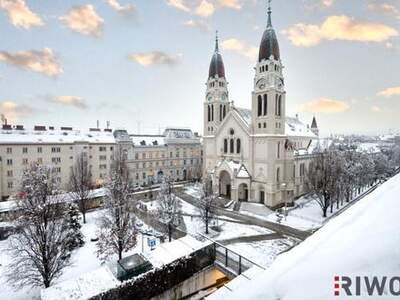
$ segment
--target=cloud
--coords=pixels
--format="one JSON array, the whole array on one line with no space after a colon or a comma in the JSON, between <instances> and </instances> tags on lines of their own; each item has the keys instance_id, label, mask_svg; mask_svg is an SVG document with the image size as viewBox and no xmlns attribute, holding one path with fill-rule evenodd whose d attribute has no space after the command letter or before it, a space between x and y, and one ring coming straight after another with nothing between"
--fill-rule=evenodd
<instances>
[{"instance_id":1,"label":"cloud","mask_svg":"<svg viewBox=\"0 0 400 300\"><path fill-rule=\"evenodd\" d=\"M369 4L368 5L368 9L378 12L397 17L399 20L400 18L400 10L396 7L393 5L386 3L371 3Z\"/></svg>"},{"instance_id":2,"label":"cloud","mask_svg":"<svg viewBox=\"0 0 400 300\"><path fill-rule=\"evenodd\" d=\"M342 101L326 98L321 98L316 100L305 103L300 106L300 111L304 112L319 113L337 113L346 111L350 109L350 106L346 103Z\"/></svg>"},{"instance_id":3,"label":"cloud","mask_svg":"<svg viewBox=\"0 0 400 300\"><path fill-rule=\"evenodd\" d=\"M214 14L215 10L215 8L214 4L206 0L202 0L195 10L196 15L198 15L202 17L208 17Z\"/></svg>"},{"instance_id":4,"label":"cloud","mask_svg":"<svg viewBox=\"0 0 400 300\"><path fill-rule=\"evenodd\" d=\"M251 60L255 60L257 58L258 52L258 48L247 44L246 42L233 38L225 40L224 40L221 45L223 49L232 51L245 57Z\"/></svg>"},{"instance_id":5,"label":"cloud","mask_svg":"<svg viewBox=\"0 0 400 300\"><path fill-rule=\"evenodd\" d=\"M50 77L56 77L64 72L57 58L53 53L52 49L48 48L44 48L43 50L37 50L23 51L12 53L5 51L0 51L0 60L6 63L23 69L41 73Z\"/></svg>"},{"instance_id":6,"label":"cloud","mask_svg":"<svg viewBox=\"0 0 400 300\"><path fill-rule=\"evenodd\" d=\"M191 19L189 20L184 22L183 25L187 27L197 28L201 30L206 32L210 31L210 26L205 22L201 20L197 20Z\"/></svg>"},{"instance_id":7,"label":"cloud","mask_svg":"<svg viewBox=\"0 0 400 300\"><path fill-rule=\"evenodd\" d=\"M372 111L370 112L374 112L377 113L382 112L382 109L378 106L371 106L370 110Z\"/></svg>"},{"instance_id":8,"label":"cloud","mask_svg":"<svg viewBox=\"0 0 400 300\"><path fill-rule=\"evenodd\" d=\"M242 4L241 1L237 0L218 0L218 4L222 7L226 7L239 10L240 9L242 8Z\"/></svg>"},{"instance_id":9,"label":"cloud","mask_svg":"<svg viewBox=\"0 0 400 300\"><path fill-rule=\"evenodd\" d=\"M75 96L57 96L53 97L49 96L47 99L48 102L59 104L66 106L72 106L81 109L87 109L88 107L85 100L81 97Z\"/></svg>"},{"instance_id":10,"label":"cloud","mask_svg":"<svg viewBox=\"0 0 400 300\"><path fill-rule=\"evenodd\" d=\"M101 37L103 30L104 20L97 14L95 9L93 5L84 5L82 6L77 6L73 8L69 11L67 15L59 17L59 20L69 27L72 30L79 33L96 37Z\"/></svg>"},{"instance_id":11,"label":"cloud","mask_svg":"<svg viewBox=\"0 0 400 300\"><path fill-rule=\"evenodd\" d=\"M184 0L167 0L167 5L171 6L183 11L188 12L190 11L190 8L185 4Z\"/></svg>"},{"instance_id":12,"label":"cloud","mask_svg":"<svg viewBox=\"0 0 400 300\"><path fill-rule=\"evenodd\" d=\"M321 3L324 7L329 7L333 6L333 5L335 1L336 0L322 0Z\"/></svg>"},{"instance_id":13,"label":"cloud","mask_svg":"<svg viewBox=\"0 0 400 300\"><path fill-rule=\"evenodd\" d=\"M157 65L162 65L173 66L179 63L182 55L178 54L179 55L170 55L165 53L161 51L151 51L153 52L139 53L129 55L129 59L145 67Z\"/></svg>"},{"instance_id":14,"label":"cloud","mask_svg":"<svg viewBox=\"0 0 400 300\"><path fill-rule=\"evenodd\" d=\"M108 5L116 11L123 14L131 14L135 13L136 9L136 7L132 4L121 5L118 1L119 0L105 0Z\"/></svg>"},{"instance_id":15,"label":"cloud","mask_svg":"<svg viewBox=\"0 0 400 300\"><path fill-rule=\"evenodd\" d=\"M316 46L324 40L339 40L365 42L385 42L391 38L399 35L397 30L389 26L379 23L358 21L353 18L344 15L340 16L330 16L320 25L298 23L294 25L283 32L295 46L304 47L309 47Z\"/></svg>"},{"instance_id":16,"label":"cloud","mask_svg":"<svg viewBox=\"0 0 400 300\"><path fill-rule=\"evenodd\" d=\"M387 97L388 98L394 96L399 96L400 94L400 86L396 87L394 87L388 88L382 91L377 94L379 96Z\"/></svg>"},{"instance_id":17,"label":"cloud","mask_svg":"<svg viewBox=\"0 0 400 300\"><path fill-rule=\"evenodd\" d=\"M18 104L12 101L2 101L4 102L0 102L0 114L5 116L4 117L10 122L14 122L22 118L24 118L28 117L32 115L34 111L34 109L28 105Z\"/></svg>"},{"instance_id":18,"label":"cloud","mask_svg":"<svg viewBox=\"0 0 400 300\"><path fill-rule=\"evenodd\" d=\"M0 8L5 10L8 16L9 22L16 27L27 29L34 27L43 26L44 23L40 16L31 11L29 7L26 4L24 0L0 0Z\"/></svg>"}]
</instances>

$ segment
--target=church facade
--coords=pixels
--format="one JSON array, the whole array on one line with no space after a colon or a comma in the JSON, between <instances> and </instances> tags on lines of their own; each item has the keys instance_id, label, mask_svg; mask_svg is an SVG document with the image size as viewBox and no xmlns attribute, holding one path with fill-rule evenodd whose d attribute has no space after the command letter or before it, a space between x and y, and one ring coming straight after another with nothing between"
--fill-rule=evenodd
<instances>
[{"instance_id":1,"label":"church facade","mask_svg":"<svg viewBox=\"0 0 400 300\"><path fill-rule=\"evenodd\" d=\"M318 129L315 116L311 126L306 125L299 120L298 116L290 117L286 116L286 95L283 69L277 37L271 21L271 11L269 7L267 26L263 34L259 50L259 57L255 67L254 87L251 98L251 109L239 108L230 101L224 63L218 47L218 37L210 65L204 105L204 172L203 176L211 178L214 191L221 196L234 200L257 202L262 203L269 207L277 207L293 203L295 197L302 195L305 191L305 174L314 149L318 143Z\"/></svg>"}]
</instances>

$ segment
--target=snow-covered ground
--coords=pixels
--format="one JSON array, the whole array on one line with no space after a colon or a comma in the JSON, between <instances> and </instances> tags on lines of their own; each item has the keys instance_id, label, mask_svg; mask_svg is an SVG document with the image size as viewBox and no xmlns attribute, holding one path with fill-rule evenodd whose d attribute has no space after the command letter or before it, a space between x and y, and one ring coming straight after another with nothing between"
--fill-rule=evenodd
<instances>
[{"instance_id":1,"label":"snow-covered ground","mask_svg":"<svg viewBox=\"0 0 400 300\"><path fill-rule=\"evenodd\" d=\"M397 175L379 187L373 192L335 218L331 219L327 224L302 243L288 252L281 255L276 259L269 269L250 280L239 285L233 290L223 289L207 299L260 299L303 300L332 299L334 295L334 276L350 276L355 282L355 276L368 276L372 281L372 276L398 276L400 267L400 248L399 219L400 203L399 199L400 191L400 175ZM369 299L399 299L388 294L388 284L383 297L365 297ZM361 285L361 294L366 296L365 285ZM345 299L345 297L334 297L338 299Z\"/></svg>"},{"instance_id":2,"label":"snow-covered ground","mask_svg":"<svg viewBox=\"0 0 400 300\"><path fill-rule=\"evenodd\" d=\"M226 246L232 250L255 263L265 268L269 267L280 253L293 246L296 242L295 240L286 238L284 239L266 240L257 242L245 243L237 243Z\"/></svg>"},{"instance_id":3,"label":"snow-covered ground","mask_svg":"<svg viewBox=\"0 0 400 300\"><path fill-rule=\"evenodd\" d=\"M90 272L95 272L102 267L102 261L96 256L96 243L89 240L97 235L96 234L98 224L97 220L102 212L98 210L87 213L86 217L87 223L82 225L81 230L84 236L85 242L84 246L75 250L72 254L71 259L71 265L66 268L63 273L54 283L55 284L65 281L77 278L83 274ZM15 290L6 282L6 266L10 263L10 258L7 254L7 250L9 243L8 239L0 242L0 283L2 287L0 290L0 299L14 300L39 299L40 288L29 289L27 288ZM145 253L151 252L147 244L147 236L142 241L142 235L138 233L137 244L133 249L123 255L126 256L141 252L143 247ZM150 229L144 223L141 228L146 229ZM159 245L160 241L156 239L156 244Z\"/></svg>"},{"instance_id":4,"label":"snow-covered ground","mask_svg":"<svg viewBox=\"0 0 400 300\"><path fill-rule=\"evenodd\" d=\"M270 210L263 205L258 203L242 203L240 213L255 217L269 221L279 223L302 230L313 230L322 227L324 223L327 219L338 211L335 203L331 214L330 207L327 212L327 218L323 218L321 208L318 203L318 202L309 196L304 196L295 201L295 208L288 208L288 214L286 217ZM344 201L344 205L339 207L339 211L349 204ZM367 190L365 188L360 194Z\"/></svg>"}]
</instances>

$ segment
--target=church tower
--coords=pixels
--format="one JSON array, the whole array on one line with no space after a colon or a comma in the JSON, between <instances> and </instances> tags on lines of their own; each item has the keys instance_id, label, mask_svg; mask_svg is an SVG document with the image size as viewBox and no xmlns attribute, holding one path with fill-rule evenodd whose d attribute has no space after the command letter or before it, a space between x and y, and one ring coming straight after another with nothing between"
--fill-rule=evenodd
<instances>
[{"instance_id":1,"label":"church tower","mask_svg":"<svg viewBox=\"0 0 400 300\"><path fill-rule=\"evenodd\" d=\"M204 104L204 136L211 136L215 135L217 129L228 113L229 109L229 97L224 65L219 49L218 40L218 35L216 35L216 41L214 54L213 54L209 69L209 74L206 86L206 98Z\"/></svg>"},{"instance_id":2,"label":"church tower","mask_svg":"<svg viewBox=\"0 0 400 300\"><path fill-rule=\"evenodd\" d=\"M252 128L253 134L285 134L285 98L286 94L284 86L283 67L280 57L279 45L275 31L272 25L271 16L272 12L269 4L268 13L267 26L263 34L259 50L259 57L255 68L254 89L252 95Z\"/></svg>"},{"instance_id":3,"label":"church tower","mask_svg":"<svg viewBox=\"0 0 400 300\"><path fill-rule=\"evenodd\" d=\"M316 118L314 115L313 118L311 126L311 130L318 138L319 136L319 131L317 123Z\"/></svg>"}]
</instances>

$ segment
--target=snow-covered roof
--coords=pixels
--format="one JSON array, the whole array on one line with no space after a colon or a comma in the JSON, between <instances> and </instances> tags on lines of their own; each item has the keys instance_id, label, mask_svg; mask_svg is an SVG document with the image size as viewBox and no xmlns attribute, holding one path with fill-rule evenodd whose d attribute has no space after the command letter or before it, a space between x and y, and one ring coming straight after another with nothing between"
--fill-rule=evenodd
<instances>
[{"instance_id":1,"label":"snow-covered roof","mask_svg":"<svg viewBox=\"0 0 400 300\"><path fill-rule=\"evenodd\" d=\"M186 236L168 243L161 244L154 250L149 253L146 253L145 256L151 264L155 267L159 267L170 263L182 257L184 257L210 244L212 242L208 241L202 242L187 234Z\"/></svg>"},{"instance_id":2,"label":"snow-covered roof","mask_svg":"<svg viewBox=\"0 0 400 300\"><path fill-rule=\"evenodd\" d=\"M115 144L115 139L112 133L113 132L97 131L63 130L47 130L43 131L33 130L20 130L12 129L10 130L0 129L0 144L55 144L59 143L63 144L67 143L67 144L79 142L90 143L111 144Z\"/></svg>"},{"instance_id":3,"label":"snow-covered roof","mask_svg":"<svg viewBox=\"0 0 400 300\"><path fill-rule=\"evenodd\" d=\"M294 117L286 117L286 125L285 130L287 135L290 136L295 136L306 137L315 138L317 137L311 130L308 126L301 122L298 118Z\"/></svg>"},{"instance_id":4,"label":"snow-covered roof","mask_svg":"<svg viewBox=\"0 0 400 300\"><path fill-rule=\"evenodd\" d=\"M251 125L252 113L250 109L235 107L232 108L239 114L239 115L246 124L248 126L250 126Z\"/></svg>"},{"instance_id":5,"label":"snow-covered roof","mask_svg":"<svg viewBox=\"0 0 400 300\"><path fill-rule=\"evenodd\" d=\"M303 242L291 250L279 256L269 269L259 274L249 281L243 282L236 287L230 290L229 296L225 295L225 299L269 299L292 300L331 299L333 295L333 279L335 275L358 276L368 276L372 280L371 276L398 276L398 263L400 259L398 225L398 213L400 206L398 199L400 192L400 175L397 175L379 187L373 192L330 221L323 227ZM361 285L361 294L366 296L365 285ZM210 300L220 299L211 295ZM389 299L387 296L381 299Z\"/></svg>"},{"instance_id":6,"label":"snow-covered roof","mask_svg":"<svg viewBox=\"0 0 400 300\"><path fill-rule=\"evenodd\" d=\"M286 135L294 137L304 137L317 138L317 136L313 133L309 127L302 122L296 117L286 117L286 121L285 128ZM238 114L248 127L249 125L250 127L252 120L252 113L250 109L236 107L232 107Z\"/></svg>"},{"instance_id":7,"label":"snow-covered roof","mask_svg":"<svg viewBox=\"0 0 400 300\"><path fill-rule=\"evenodd\" d=\"M165 136L159 135L130 135L131 138L135 147L156 146L164 146L165 144Z\"/></svg>"},{"instance_id":8,"label":"snow-covered roof","mask_svg":"<svg viewBox=\"0 0 400 300\"><path fill-rule=\"evenodd\" d=\"M82 274L78 278L61 282L41 291L41 300L72 300L70 299L79 300L88 299L119 285L120 283L114 276L108 268L104 266L94 271Z\"/></svg>"}]
</instances>

